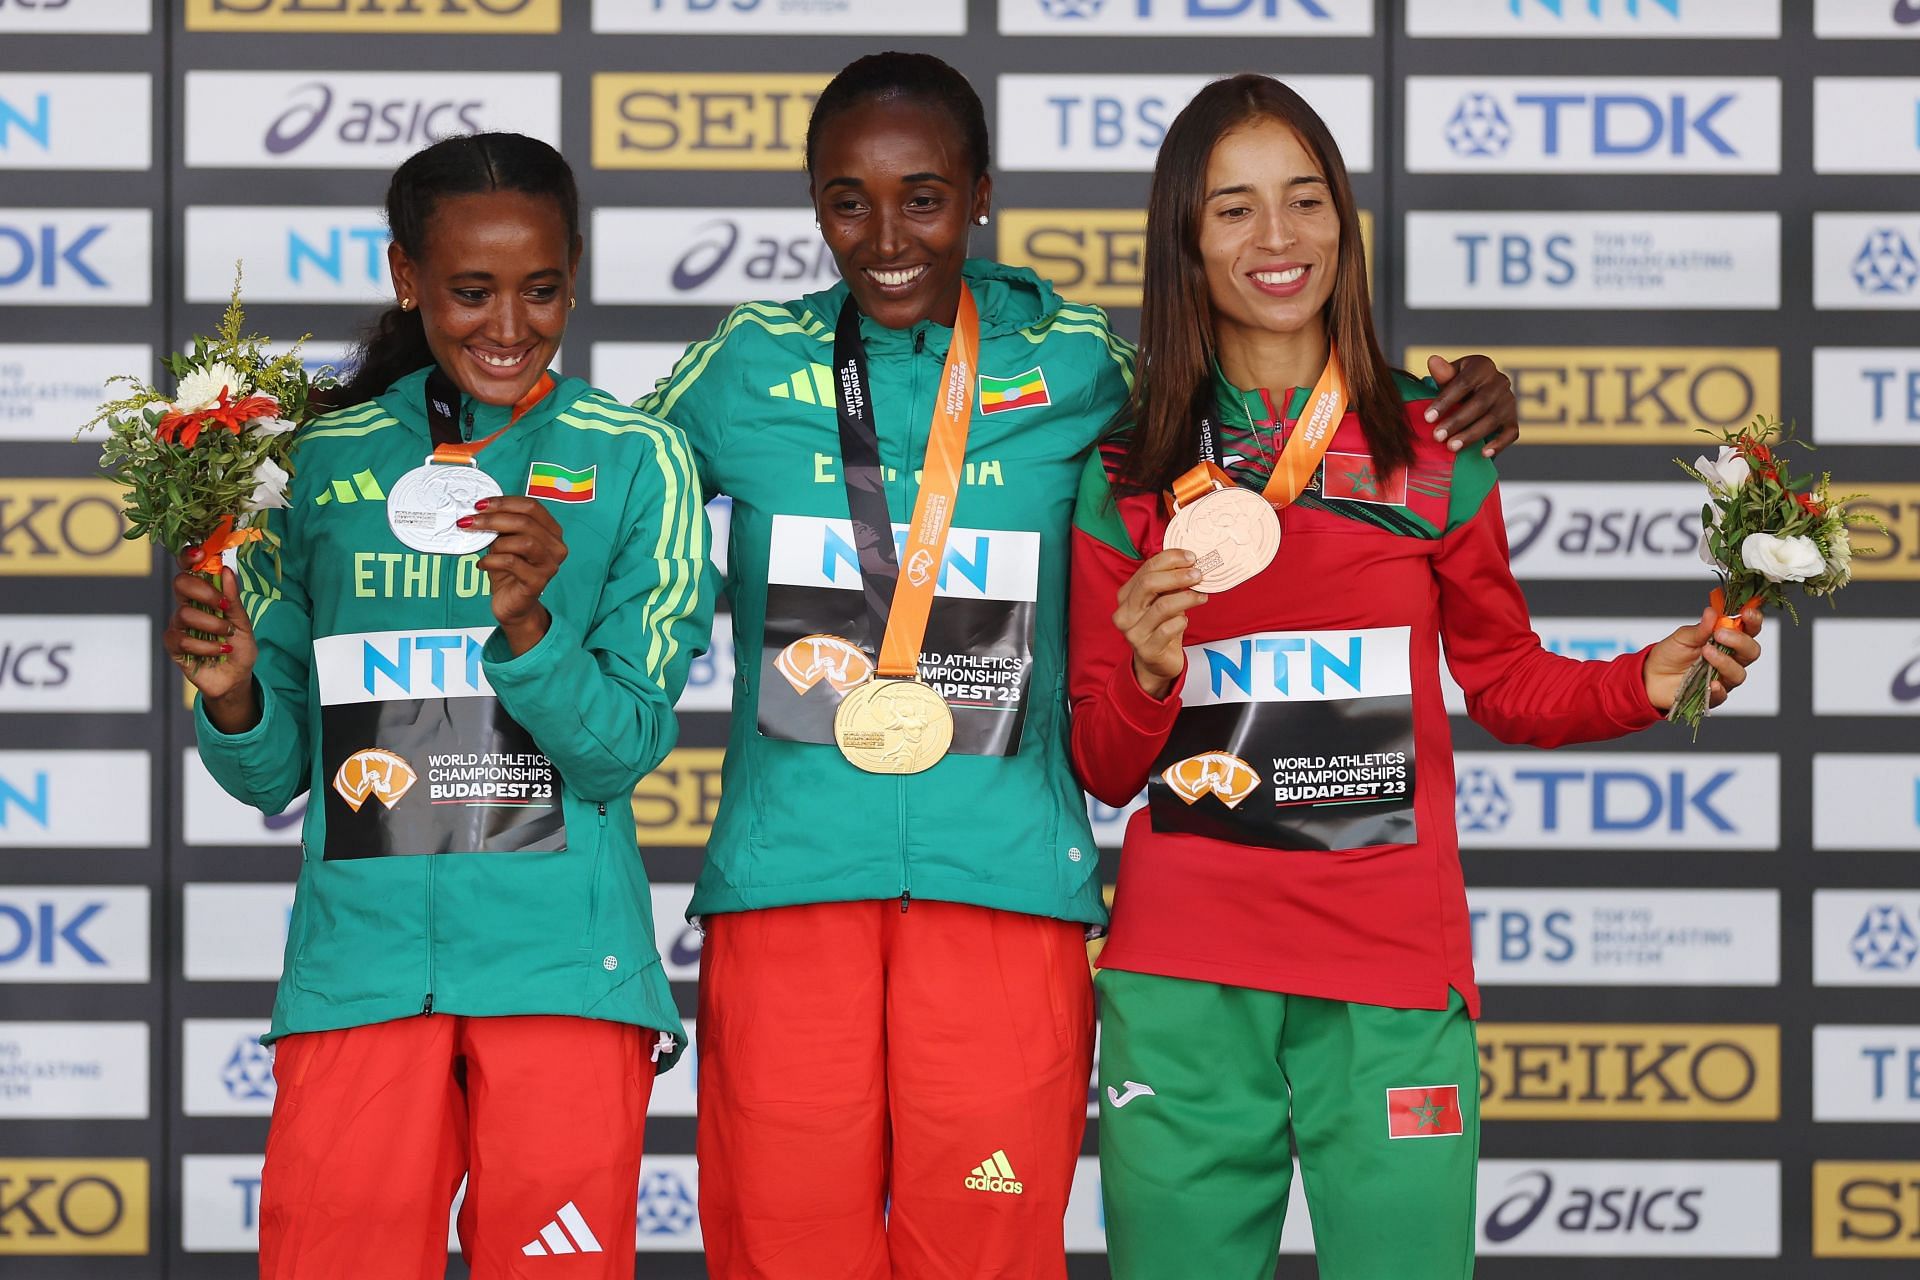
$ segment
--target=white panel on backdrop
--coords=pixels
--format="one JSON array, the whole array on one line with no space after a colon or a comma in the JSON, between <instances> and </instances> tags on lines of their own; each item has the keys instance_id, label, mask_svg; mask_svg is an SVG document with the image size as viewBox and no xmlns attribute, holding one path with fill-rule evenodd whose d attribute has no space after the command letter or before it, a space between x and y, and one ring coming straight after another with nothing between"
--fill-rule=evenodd
<instances>
[{"instance_id":1,"label":"white panel on backdrop","mask_svg":"<svg viewBox=\"0 0 1920 1280\"><path fill-rule=\"evenodd\" d=\"M676 33L745 36L773 34L804 35L858 35L881 34L962 35L967 31L966 0L769 0L652 0L644 5L631 0L593 0L592 27L597 32Z\"/></svg>"},{"instance_id":2,"label":"white panel on backdrop","mask_svg":"<svg viewBox=\"0 0 1920 1280\"><path fill-rule=\"evenodd\" d=\"M182 750L181 764L183 831L187 845L221 845L248 848L267 846L299 846L307 803L305 795L297 799L280 815L268 815L227 795L207 770L195 747Z\"/></svg>"},{"instance_id":3,"label":"white panel on backdrop","mask_svg":"<svg viewBox=\"0 0 1920 1280\"><path fill-rule=\"evenodd\" d=\"M387 262L388 232L380 209L349 206L189 206L186 210L186 301L224 303L231 294L236 260L244 263L244 291L248 303L279 302L349 303L391 302L393 297Z\"/></svg>"},{"instance_id":4,"label":"white panel on backdrop","mask_svg":"<svg viewBox=\"0 0 1920 1280\"><path fill-rule=\"evenodd\" d=\"M1462 848L1525 848L1541 850L1639 848L1768 850L1778 847L1779 756L1769 753L1554 752L1460 752L1456 758L1456 816Z\"/></svg>"},{"instance_id":5,"label":"white panel on backdrop","mask_svg":"<svg viewBox=\"0 0 1920 1280\"><path fill-rule=\"evenodd\" d=\"M15 0L0 6L0 32L28 34L104 33L145 33L151 30L153 0L34 0Z\"/></svg>"},{"instance_id":6,"label":"white panel on backdrop","mask_svg":"<svg viewBox=\"0 0 1920 1280\"><path fill-rule=\"evenodd\" d=\"M1127 826L1134 813L1146 807L1147 797L1144 791L1125 805L1116 808L1088 797L1089 817L1097 848L1119 849L1123 844Z\"/></svg>"},{"instance_id":7,"label":"white panel on backdrop","mask_svg":"<svg viewBox=\"0 0 1920 1280\"><path fill-rule=\"evenodd\" d=\"M182 1109L187 1116L270 1115L277 1090L272 1071L273 1051L258 1042L270 1027L267 1017L254 1018L186 1018L182 1025Z\"/></svg>"},{"instance_id":8,"label":"white panel on backdrop","mask_svg":"<svg viewBox=\"0 0 1920 1280\"><path fill-rule=\"evenodd\" d=\"M1504 484L1501 497L1513 571L1519 579L1698 579L1702 585L1702 604L1712 584L1711 572L1698 557L1704 489L1691 483L1631 483L1579 482L1544 484L1513 482Z\"/></svg>"},{"instance_id":9,"label":"white panel on backdrop","mask_svg":"<svg viewBox=\"0 0 1920 1280\"><path fill-rule=\"evenodd\" d=\"M1889 212L1885 213L1815 213L1813 220L1814 266L1813 298L1816 309L1883 309L1920 310L1920 212ZM1909 122L1920 129L1920 120Z\"/></svg>"},{"instance_id":10,"label":"white panel on backdrop","mask_svg":"<svg viewBox=\"0 0 1920 1280\"><path fill-rule=\"evenodd\" d=\"M1774 890L1720 889L1702 890L1561 888L1472 889L1468 892L1475 977L1482 986L1774 986L1779 982L1779 893Z\"/></svg>"},{"instance_id":11,"label":"white panel on backdrop","mask_svg":"<svg viewBox=\"0 0 1920 1280\"><path fill-rule=\"evenodd\" d=\"M831 256L814 225L811 209L602 208L592 212L592 296L595 303L732 304L753 300L784 300L828 288L839 278Z\"/></svg>"},{"instance_id":12,"label":"white panel on backdrop","mask_svg":"<svg viewBox=\"0 0 1920 1280\"><path fill-rule=\"evenodd\" d=\"M293 883L261 883L233 884L187 883L182 891L184 916L183 975L190 981L277 981L281 974L294 895Z\"/></svg>"},{"instance_id":13,"label":"white panel on backdrop","mask_svg":"<svg viewBox=\"0 0 1920 1280\"><path fill-rule=\"evenodd\" d=\"M553 73L410 72L299 71L187 71L186 76L186 162L189 167L273 168L368 168L389 170L423 147L450 135L511 130L560 145L560 75Z\"/></svg>"},{"instance_id":14,"label":"white panel on backdrop","mask_svg":"<svg viewBox=\"0 0 1920 1280\"><path fill-rule=\"evenodd\" d=\"M1585 661L1606 662L1625 654L1633 653L1668 636L1676 627L1697 619L1677 617L1669 618L1613 617L1533 617L1533 628L1548 651ZM1771 716L1779 714L1780 649L1784 637L1781 631L1769 629L1760 659L1748 669L1748 679L1715 715ZM1440 669L1443 694L1450 715L1467 715L1464 693L1443 661Z\"/></svg>"},{"instance_id":15,"label":"white panel on backdrop","mask_svg":"<svg viewBox=\"0 0 1920 1280\"><path fill-rule=\"evenodd\" d=\"M1920 347L1883 347L1861 348L1816 347L1813 354L1813 437L1818 444L1859 444L1920 445ZM1920 111L1916 111L1916 129L1920 129Z\"/></svg>"},{"instance_id":16,"label":"white panel on backdrop","mask_svg":"<svg viewBox=\"0 0 1920 1280\"><path fill-rule=\"evenodd\" d=\"M146 750L40 750L0 752L0 847L147 848L150 844L150 804L151 756ZM144 667L147 655L143 653L134 660Z\"/></svg>"},{"instance_id":17,"label":"white panel on backdrop","mask_svg":"<svg viewBox=\"0 0 1920 1280\"><path fill-rule=\"evenodd\" d=\"M0 306L147 306L150 302L154 261L151 236L153 214L148 208L28 208L0 208Z\"/></svg>"},{"instance_id":18,"label":"white panel on backdrop","mask_svg":"<svg viewBox=\"0 0 1920 1280\"><path fill-rule=\"evenodd\" d=\"M263 1156L255 1155L183 1155L181 1165L181 1248L188 1253L221 1252L255 1252L258 1248L258 1212Z\"/></svg>"},{"instance_id":19,"label":"white panel on backdrop","mask_svg":"<svg viewBox=\"0 0 1920 1280\"><path fill-rule=\"evenodd\" d=\"M1777 1257L1780 1253L1780 1165L1774 1161L1586 1160L1482 1160L1478 1167L1479 1252L1482 1256L1725 1257Z\"/></svg>"},{"instance_id":20,"label":"white panel on backdrop","mask_svg":"<svg viewBox=\"0 0 1920 1280\"><path fill-rule=\"evenodd\" d=\"M149 975L150 891L144 886L94 887L16 885L0 887L0 983L146 983Z\"/></svg>"},{"instance_id":21,"label":"white panel on backdrop","mask_svg":"<svg viewBox=\"0 0 1920 1280\"><path fill-rule=\"evenodd\" d=\"M1780 80L1776 78L1410 76L1405 80L1406 164L1409 172L1606 173L1777 173L1780 169Z\"/></svg>"},{"instance_id":22,"label":"white panel on backdrop","mask_svg":"<svg viewBox=\"0 0 1920 1280\"><path fill-rule=\"evenodd\" d=\"M151 620L144 615L0 614L0 712L147 712L151 706Z\"/></svg>"},{"instance_id":23,"label":"white panel on backdrop","mask_svg":"<svg viewBox=\"0 0 1920 1280\"><path fill-rule=\"evenodd\" d=\"M1884 850L1920 852L1920 755L1881 753L1816 753L1812 762L1813 840L1815 850Z\"/></svg>"},{"instance_id":24,"label":"white panel on backdrop","mask_svg":"<svg viewBox=\"0 0 1920 1280\"><path fill-rule=\"evenodd\" d=\"M1863 1025L1823 1025L1813 1028L1813 1118L1817 1121L1920 1122L1920 1026Z\"/></svg>"},{"instance_id":25,"label":"white panel on backdrop","mask_svg":"<svg viewBox=\"0 0 1920 1280\"><path fill-rule=\"evenodd\" d=\"M641 1252L699 1252L704 1248L697 1208L699 1180L695 1157L691 1155L650 1155L643 1161L638 1199L637 1224L637 1249Z\"/></svg>"},{"instance_id":26,"label":"white panel on backdrop","mask_svg":"<svg viewBox=\"0 0 1920 1280\"><path fill-rule=\"evenodd\" d=\"M1920 78L1863 77L1849 76L1814 78L1814 169L1816 173L1920 173Z\"/></svg>"},{"instance_id":27,"label":"white panel on backdrop","mask_svg":"<svg viewBox=\"0 0 1920 1280\"><path fill-rule=\"evenodd\" d=\"M698 981L703 937L700 929L685 918L693 892L693 884L681 882L655 883L650 887L656 944L666 976L671 981Z\"/></svg>"},{"instance_id":28,"label":"white panel on backdrop","mask_svg":"<svg viewBox=\"0 0 1920 1280\"><path fill-rule=\"evenodd\" d=\"M1197 92L1218 76L1137 75L1003 74L998 77L996 162L1008 171L1151 171L1166 128ZM1350 173L1370 172L1374 166L1372 77L1364 75L1288 75L1280 77L1321 115L1330 128Z\"/></svg>"},{"instance_id":29,"label":"white panel on backdrop","mask_svg":"<svg viewBox=\"0 0 1920 1280\"><path fill-rule=\"evenodd\" d=\"M149 1114L149 1028L146 1022L0 1022L0 1119L145 1119Z\"/></svg>"},{"instance_id":30,"label":"white panel on backdrop","mask_svg":"<svg viewBox=\"0 0 1920 1280\"><path fill-rule=\"evenodd\" d=\"M1862 619L1818 618L1813 621L1813 710L1818 715L1920 715L1920 618L1896 619Z\"/></svg>"},{"instance_id":31,"label":"white panel on backdrop","mask_svg":"<svg viewBox=\"0 0 1920 1280\"><path fill-rule=\"evenodd\" d=\"M1920 39L1920 5L1913 0L1815 0L1814 25L1816 35L1821 38L1857 38L1870 39L1897 38Z\"/></svg>"},{"instance_id":32,"label":"white panel on backdrop","mask_svg":"<svg viewBox=\"0 0 1920 1280\"><path fill-rule=\"evenodd\" d=\"M0 344L0 440L70 441L111 394L106 385L108 378L123 374L152 376L153 347L143 344L28 344ZM99 429L80 440L91 448L104 442L105 432Z\"/></svg>"},{"instance_id":33,"label":"white panel on backdrop","mask_svg":"<svg viewBox=\"0 0 1920 1280\"><path fill-rule=\"evenodd\" d=\"M1679 0L1406 0L1406 31L1412 36L1466 38L1497 37L1568 38L1774 38L1780 34L1779 0L1685 0L1684 6Z\"/></svg>"},{"instance_id":34,"label":"white panel on backdrop","mask_svg":"<svg viewBox=\"0 0 1920 1280\"><path fill-rule=\"evenodd\" d=\"M148 170L152 163L152 77L145 73L41 73L0 74L0 169Z\"/></svg>"},{"instance_id":35,"label":"white panel on backdrop","mask_svg":"<svg viewBox=\"0 0 1920 1280\"><path fill-rule=\"evenodd\" d=\"M676 704L676 711L729 712L739 691L736 687L735 642L733 632L733 619L729 613L715 614L708 651L693 660L689 667L686 684Z\"/></svg>"},{"instance_id":36,"label":"white panel on backdrop","mask_svg":"<svg viewBox=\"0 0 1920 1280\"><path fill-rule=\"evenodd\" d=\"M1117 36L1362 36L1374 33L1372 0L999 0L999 31L1008 35Z\"/></svg>"},{"instance_id":37,"label":"white panel on backdrop","mask_svg":"<svg viewBox=\"0 0 1920 1280\"><path fill-rule=\"evenodd\" d=\"M591 379L594 385L626 403L632 403L652 393L658 382L666 378L690 344L678 342L625 342L603 341L591 343Z\"/></svg>"},{"instance_id":38,"label":"white panel on backdrop","mask_svg":"<svg viewBox=\"0 0 1920 1280\"><path fill-rule=\"evenodd\" d=\"M1820 889L1813 894L1813 979L1816 986L1920 986L1920 891L1910 887L1860 890Z\"/></svg>"},{"instance_id":39,"label":"white panel on backdrop","mask_svg":"<svg viewBox=\"0 0 1920 1280\"><path fill-rule=\"evenodd\" d=\"M649 1116L690 1117L696 1115L698 1036L696 1020L688 1017L684 1022L686 1048L672 1069L654 1078L647 1112Z\"/></svg>"},{"instance_id":40,"label":"white panel on backdrop","mask_svg":"<svg viewBox=\"0 0 1920 1280\"><path fill-rule=\"evenodd\" d=\"M1540 212L1409 212L1406 216L1406 305L1414 309L1774 309L1778 307L1780 216L1776 213Z\"/></svg>"}]
</instances>

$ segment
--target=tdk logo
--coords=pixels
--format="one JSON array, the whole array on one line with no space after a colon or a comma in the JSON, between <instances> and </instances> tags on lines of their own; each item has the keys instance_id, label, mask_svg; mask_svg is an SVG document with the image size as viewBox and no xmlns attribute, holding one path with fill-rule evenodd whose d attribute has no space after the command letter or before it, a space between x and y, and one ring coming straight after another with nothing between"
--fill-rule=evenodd
<instances>
[{"instance_id":1,"label":"tdk logo","mask_svg":"<svg viewBox=\"0 0 1920 1280\"><path fill-rule=\"evenodd\" d=\"M1734 94L1722 93L1701 104L1690 104L1685 94L1672 94L1662 101L1643 95L1517 94L1511 100L1516 116L1539 131L1542 152L1549 157L1561 155L1577 129L1594 156L1637 156L1663 148L1673 156L1687 155L1689 146L1702 147L1723 157L1740 154L1714 126L1714 118L1734 103ZM1506 151L1515 131L1494 96L1477 92L1462 98L1448 121L1448 141L1457 154L1498 156Z\"/></svg>"},{"instance_id":2,"label":"tdk logo","mask_svg":"<svg viewBox=\"0 0 1920 1280\"><path fill-rule=\"evenodd\" d=\"M1691 838L1709 837L1743 849L1777 847L1777 757L1761 755L1702 756L1650 754L1561 753L1536 765L1536 756L1462 752L1456 787L1456 817L1464 844L1481 847L1523 847L1550 842L1567 847L1675 846Z\"/></svg>"},{"instance_id":3,"label":"tdk logo","mask_svg":"<svg viewBox=\"0 0 1920 1280\"><path fill-rule=\"evenodd\" d=\"M90 289L108 289L109 281L88 254L110 227L100 222L77 227L72 225L0 223L0 288L31 283L50 290L80 285Z\"/></svg>"},{"instance_id":4,"label":"tdk logo","mask_svg":"<svg viewBox=\"0 0 1920 1280\"><path fill-rule=\"evenodd\" d=\"M1632 769L1600 770L1518 769L1509 775L1516 785L1537 790L1541 827L1548 832L1558 831L1568 820L1578 820L1573 808L1585 803L1584 814L1594 832L1662 829L1676 834L1689 829L1690 819L1714 831L1733 832L1736 826L1713 803L1714 796L1735 776L1732 770L1715 770L1703 784L1694 782L1678 769L1661 774ZM1484 770L1472 770L1457 783L1458 815L1462 830L1494 832L1503 829L1513 817L1513 806L1500 782Z\"/></svg>"},{"instance_id":5,"label":"tdk logo","mask_svg":"<svg viewBox=\"0 0 1920 1280\"><path fill-rule=\"evenodd\" d=\"M1067 20L1092 20L1100 17L1110 8L1113 13L1150 21L1159 16L1183 16L1196 20L1220 19L1246 16L1272 19L1280 16L1283 9L1293 8L1306 17L1324 20L1333 17L1319 0L1291 0L1291 4L1278 0L1127 0L1038 0L1042 11L1049 17Z\"/></svg>"},{"instance_id":6,"label":"tdk logo","mask_svg":"<svg viewBox=\"0 0 1920 1280\"><path fill-rule=\"evenodd\" d=\"M27 967L49 968L75 962L90 968L105 968L110 961L90 940L86 931L107 905L98 901L75 905L44 901L33 903L0 900L0 969L17 964Z\"/></svg>"},{"instance_id":7,"label":"tdk logo","mask_svg":"<svg viewBox=\"0 0 1920 1280\"><path fill-rule=\"evenodd\" d=\"M470 634L442 633L363 641L362 686L368 695L379 696L384 682L390 682L391 689L413 697L465 696L490 692L481 668L483 641Z\"/></svg>"},{"instance_id":8,"label":"tdk logo","mask_svg":"<svg viewBox=\"0 0 1920 1280\"><path fill-rule=\"evenodd\" d=\"M1904 972L1912 968L1920 949L1920 938L1907 916L1897 905L1876 904L1868 909L1850 939L1850 950L1856 964L1863 970L1887 972Z\"/></svg>"},{"instance_id":9,"label":"tdk logo","mask_svg":"<svg viewBox=\"0 0 1920 1280\"><path fill-rule=\"evenodd\" d=\"M1878 228L1869 233L1852 263L1852 276L1861 292L1871 295L1905 295L1911 293L1920 277L1920 261L1907 237L1898 230L1890 228Z\"/></svg>"},{"instance_id":10,"label":"tdk logo","mask_svg":"<svg viewBox=\"0 0 1920 1280\"><path fill-rule=\"evenodd\" d=\"M1070 34L1081 30L1105 34L1206 33L1254 32L1279 30L1298 35L1365 35L1373 33L1373 5L1365 0L997 0L1002 34Z\"/></svg>"}]
</instances>

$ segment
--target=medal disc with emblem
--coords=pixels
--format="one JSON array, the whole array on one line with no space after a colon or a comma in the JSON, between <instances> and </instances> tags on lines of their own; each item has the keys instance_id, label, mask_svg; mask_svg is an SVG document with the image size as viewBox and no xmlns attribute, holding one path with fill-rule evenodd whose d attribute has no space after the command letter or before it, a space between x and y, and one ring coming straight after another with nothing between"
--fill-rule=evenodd
<instances>
[{"instance_id":1,"label":"medal disc with emblem","mask_svg":"<svg viewBox=\"0 0 1920 1280\"><path fill-rule=\"evenodd\" d=\"M1264 496L1235 485L1213 490L1177 510L1171 518L1164 539L1165 548L1189 550L1202 576L1195 589L1208 593L1221 592L1241 584L1265 569L1276 556L1281 536L1280 520Z\"/></svg>"},{"instance_id":2,"label":"medal disc with emblem","mask_svg":"<svg viewBox=\"0 0 1920 1280\"><path fill-rule=\"evenodd\" d=\"M954 726L951 708L933 688L917 679L872 679L849 692L837 707L834 720L835 743L849 762L866 772L881 774L915 774L930 768L947 754L953 739Z\"/></svg>"},{"instance_id":3,"label":"medal disc with emblem","mask_svg":"<svg viewBox=\"0 0 1920 1280\"><path fill-rule=\"evenodd\" d=\"M473 513L478 500L502 496L502 488L490 475L471 464L436 464L431 462L404 473L390 489L387 502L387 521L396 537L412 549L427 553L460 555L481 551L495 539L494 531L458 528L456 521Z\"/></svg>"}]
</instances>

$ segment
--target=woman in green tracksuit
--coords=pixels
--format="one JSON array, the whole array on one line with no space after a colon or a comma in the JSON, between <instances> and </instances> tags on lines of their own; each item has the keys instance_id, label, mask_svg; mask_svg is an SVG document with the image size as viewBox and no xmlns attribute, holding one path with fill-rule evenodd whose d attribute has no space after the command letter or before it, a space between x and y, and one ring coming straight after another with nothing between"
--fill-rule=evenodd
<instances>
[{"instance_id":1,"label":"woman in green tracksuit","mask_svg":"<svg viewBox=\"0 0 1920 1280\"><path fill-rule=\"evenodd\" d=\"M272 814L308 792L301 864L272 1026L278 1087L261 1191L262 1276L438 1277L444 1273L448 1204L466 1175L460 1239L477 1277L516 1274L534 1258L571 1254L566 1275L631 1277L642 1126L654 1071L672 1064L682 1028L658 960L628 796L675 743L673 704L710 624L702 503L685 440L671 426L547 369L565 328L581 246L573 180L557 151L529 137L498 134L447 139L406 161L387 197L398 307L384 315L337 410L300 432L289 500L224 576L224 590L184 573L165 647L173 656L225 654L225 662L191 667L201 757L227 792Z\"/></svg>"},{"instance_id":2,"label":"woman in green tracksuit","mask_svg":"<svg viewBox=\"0 0 1920 1280\"><path fill-rule=\"evenodd\" d=\"M708 489L733 498L727 581L740 663L721 804L691 909L706 925L700 992L700 1208L709 1274L717 1278L1063 1277L1062 1221L1084 1129L1094 1019L1083 937L1105 921L1085 801L1068 765L1064 640L1069 531L1083 461L1126 403L1134 356L1097 308L1067 303L1032 272L966 257L968 232L989 220L988 136L979 99L955 70L927 55L881 54L852 63L820 95L806 145L813 206L844 283L799 300L740 306L640 405L686 430ZM876 677L915 674L945 708L901 709L836 744L836 718ZM902 625L914 587L932 597L923 628ZM944 472L955 416L966 425L949 489ZM885 760L852 760L894 730L900 739ZM928 517L952 524L940 550L923 546ZM1464 384L1500 380L1486 361Z\"/></svg>"}]
</instances>

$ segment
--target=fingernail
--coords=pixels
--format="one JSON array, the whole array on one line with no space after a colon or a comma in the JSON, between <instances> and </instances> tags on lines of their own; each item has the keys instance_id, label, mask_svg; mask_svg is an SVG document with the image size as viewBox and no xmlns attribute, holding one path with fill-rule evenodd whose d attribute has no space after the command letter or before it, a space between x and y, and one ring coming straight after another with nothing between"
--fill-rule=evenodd
<instances>
[{"instance_id":1,"label":"fingernail","mask_svg":"<svg viewBox=\"0 0 1920 1280\"><path fill-rule=\"evenodd\" d=\"M1483 456L1490 459L1496 456L1496 450L1491 447L1487 447L1482 450Z\"/></svg>"},{"instance_id":2,"label":"fingernail","mask_svg":"<svg viewBox=\"0 0 1920 1280\"><path fill-rule=\"evenodd\" d=\"M1448 448L1452 451L1457 452L1462 446L1462 442L1458 440L1448 441Z\"/></svg>"},{"instance_id":3,"label":"fingernail","mask_svg":"<svg viewBox=\"0 0 1920 1280\"><path fill-rule=\"evenodd\" d=\"M223 596L219 601L219 608L224 611L230 606L229 599Z\"/></svg>"},{"instance_id":4,"label":"fingernail","mask_svg":"<svg viewBox=\"0 0 1920 1280\"><path fill-rule=\"evenodd\" d=\"M231 643L223 643L221 646L221 652L224 654L229 654L233 651L233 647Z\"/></svg>"},{"instance_id":5,"label":"fingernail","mask_svg":"<svg viewBox=\"0 0 1920 1280\"><path fill-rule=\"evenodd\" d=\"M475 510L479 511L486 510L491 500L487 498L481 498L475 502Z\"/></svg>"},{"instance_id":6,"label":"fingernail","mask_svg":"<svg viewBox=\"0 0 1920 1280\"><path fill-rule=\"evenodd\" d=\"M1425 420L1431 423L1437 421L1439 415L1435 409L1430 408L1424 412Z\"/></svg>"},{"instance_id":7,"label":"fingernail","mask_svg":"<svg viewBox=\"0 0 1920 1280\"><path fill-rule=\"evenodd\" d=\"M462 528L468 528L472 526L474 522L473 517L469 516L459 518L456 522L457 527Z\"/></svg>"},{"instance_id":8,"label":"fingernail","mask_svg":"<svg viewBox=\"0 0 1920 1280\"><path fill-rule=\"evenodd\" d=\"M1447 432L1443 429L1435 429L1434 436L1434 440L1444 442L1447 438Z\"/></svg>"}]
</instances>

